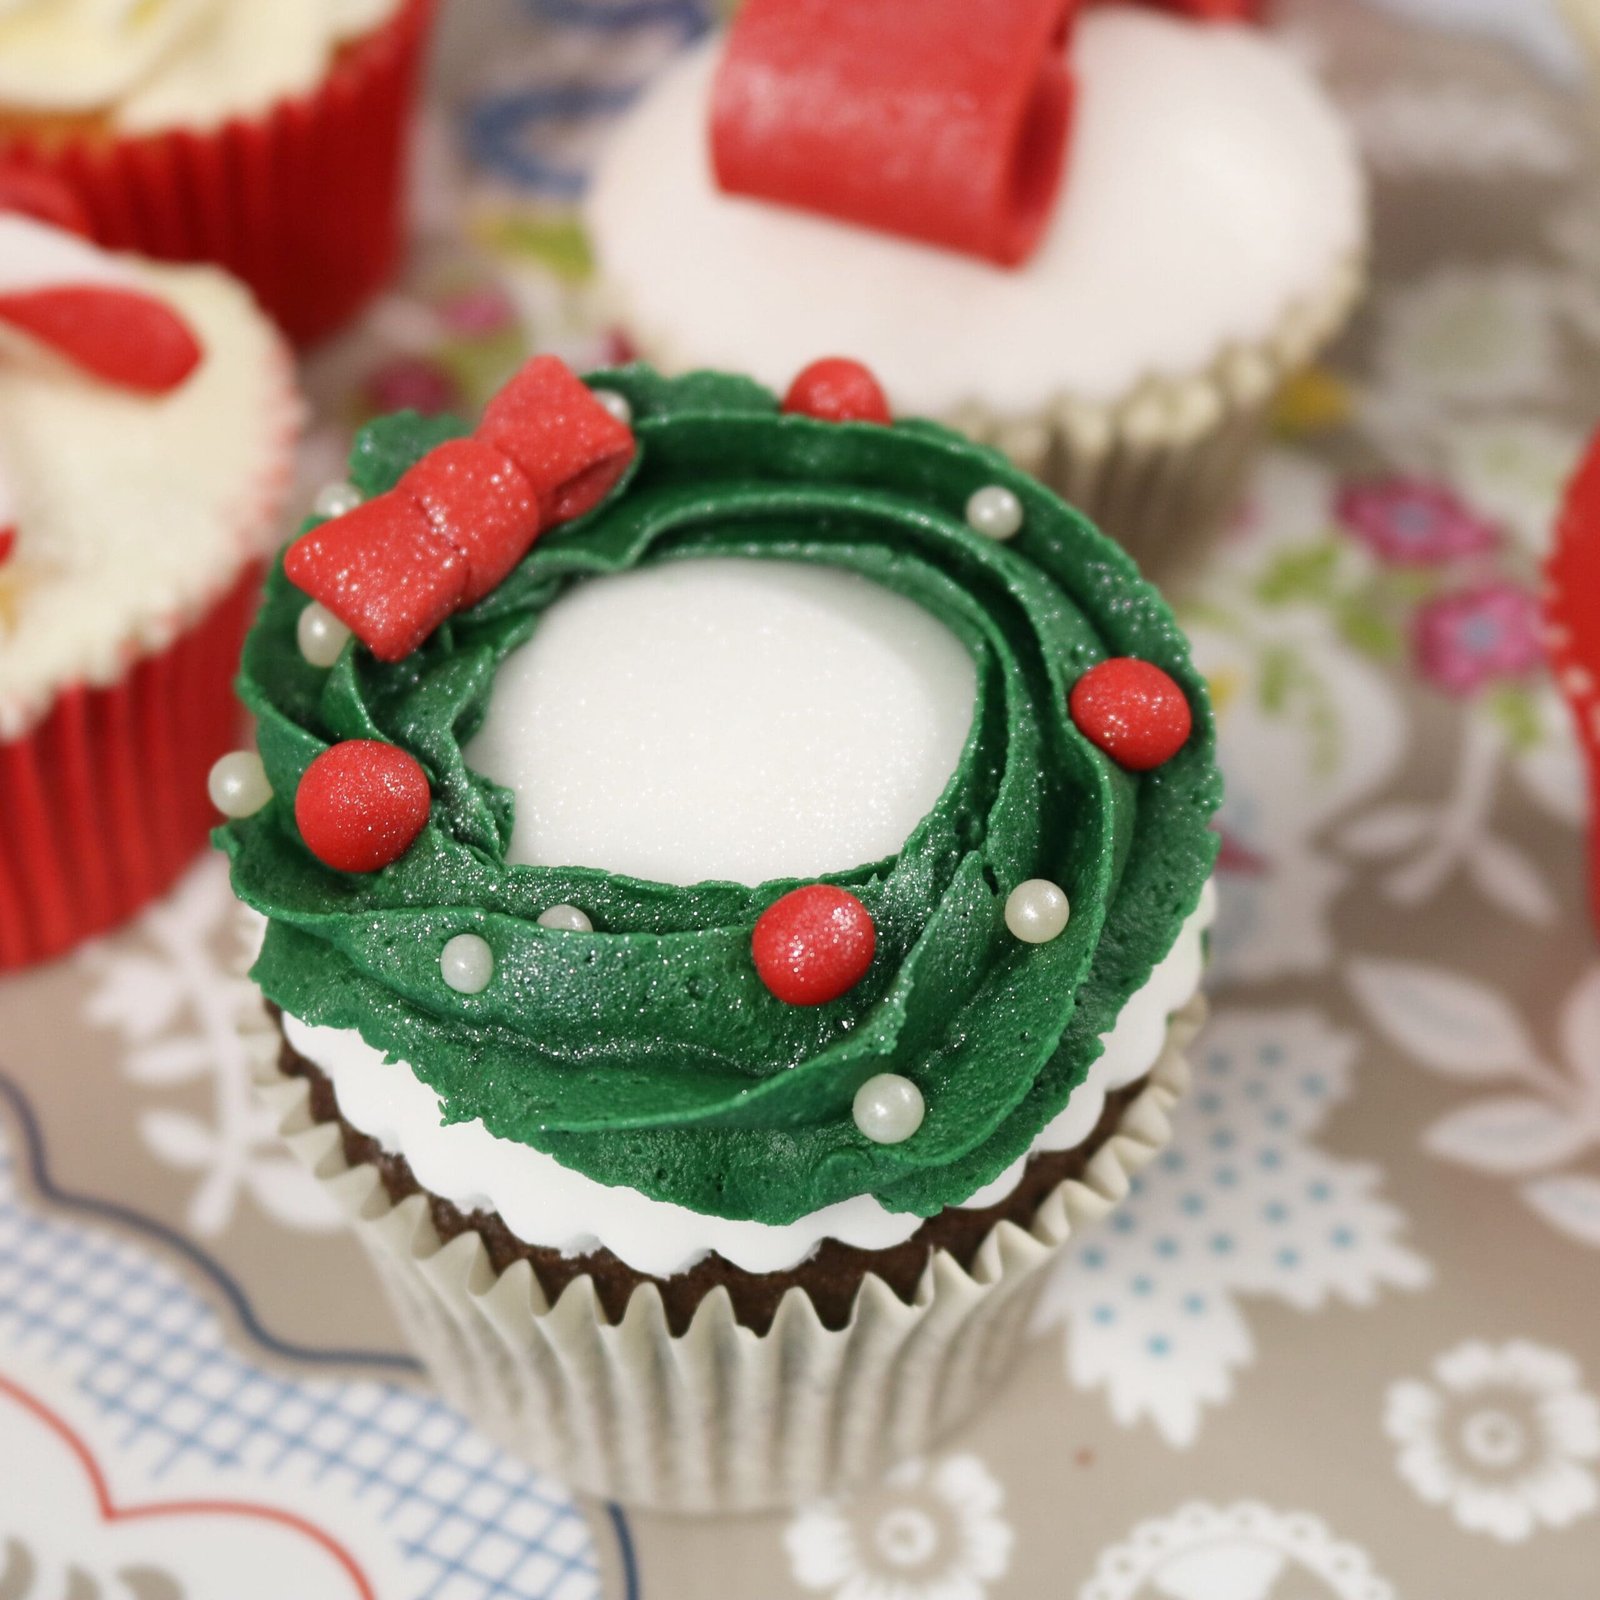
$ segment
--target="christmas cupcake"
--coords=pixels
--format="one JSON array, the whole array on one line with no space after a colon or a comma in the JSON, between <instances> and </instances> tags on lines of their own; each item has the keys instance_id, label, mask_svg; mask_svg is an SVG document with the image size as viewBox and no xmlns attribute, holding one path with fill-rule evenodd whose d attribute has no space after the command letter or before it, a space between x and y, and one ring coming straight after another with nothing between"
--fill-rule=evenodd
<instances>
[{"instance_id":1,"label":"christmas cupcake","mask_svg":"<svg viewBox=\"0 0 1600 1600\"><path fill-rule=\"evenodd\" d=\"M1002 0L975 31L967 0L750 0L726 35L708 39L673 63L617 128L595 175L586 215L608 305L627 341L666 371L736 364L775 386L819 351L838 346L876 370L898 412L936 417L1001 448L1164 575L1194 555L1234 502L1278 387L1340 328L1356 297L1367 243L1366 189L1352 142L1334 108L1298 59L1240 16L1249 5L1193 0L1156 10L1119 3L1077 11L1071 0Z\"/></svg>"},{"instance_id":2,"label":"christmas cupcake","mask_svg":"<svg viewBox=\"0 0 1600 1600\"><path fill-rule=\"evenodd\" d=\"M166 260L216 262L247 281L267 310L299 342L319 338L346 320L389 279L398 259L407 125L433 0L12 0L0 6L0 158L54 181L84 215L99 242Z\"/></svg>"},{"instance_id":3,"label":"christmas cupcake","mask_svg":"<svg viewBox=\"0 0 1600 1600\"><path fill-rule=\"evenodd\" d=\"M860 1479L959 1420L1006 1363L1045 1269L1163 1142L1197 1014L1219 786L1207 696L1170 611L1084 518L994 453L930 423L892 423L870 373L835 361L803 373L783 403L750 380L706 373L671 381L639 366L579 380L541 357L492 402L476 432L404 415L372 425L357 443L339 517L311 524L272 578L240 680L257 722L263 783L221 834L239 896L267 920L255 973L282 1033L268 1074L291 1141L351 1209L416 1345L444 1390L508 1445L597 1494L684 1511L776 1505Z\"/></svg>"},{"instance_id":4,"label":"christmas cupcake","mask_svg":"<svg viewBox=\"0 0 1600 1600\"><path fill-rule=\"evenodd\" d=\"M291 466L297 406L287 350L241 286L214 269L161 267L105 253L81 239L20 215L0 213L0 971L43 959L122 919L166 886L201 847L214 816L205 797L206 772L235 739L239 716L229 688Z\"/></svg>"}]
</instances>

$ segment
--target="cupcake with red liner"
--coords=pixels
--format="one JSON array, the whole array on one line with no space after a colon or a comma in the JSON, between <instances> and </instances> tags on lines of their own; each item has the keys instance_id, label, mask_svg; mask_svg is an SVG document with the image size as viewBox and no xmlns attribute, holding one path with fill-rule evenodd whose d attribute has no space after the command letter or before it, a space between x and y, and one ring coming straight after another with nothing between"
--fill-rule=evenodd
<instances>
[{"instance_id":1,"label":"cupcake with red liner","mask_svg":"<svg viewBox=\"0 0 1600 1600\"><path fill-rule=\"evenodd\" d=\"M477 428L401 414L364 431L328 518L314 518L272 577L240 679L257 727L256 781L221 834L238 895L267 922L254 974L277 1018L264 1080L291 1143L352 1214L415 1346L443 1390L506 1445L594 1493L674 1510L754 1509L837 1489L927 1445L976 1406L1010 1359L1035 1294L1069 1237L1105 1213L1166 1139L1199 1009L1219 785L1207 695L1170 610L1087 520L992 451L927 422L895 421L871 372L838 359L812 366L779 396L742 377L618 369L585 380L541 357L491 403Z\"/></svg>"},{"instance_id":2,"label":"cupcake with red liner","mask_svg":"<svg viewBox=\"0 0 1600 1600\"><path fill-rule=\"evenodd\" d=\"M297 342L314 341L345 322L390 279L399 259L408 124L430 19L432 0L122 0L16 0L0 8L0 158L52 181L76 200L99 243L160 259L219 263L249 284L264 307Z\"/></svg>"},{"instance_id":3,"label":"cupcake with red liner","mask_svg":"<svg viewBox=\"0 0 1600 1600\"><path fill-rule=\"evenodd\" d=\"M1367 243L1366 190L1354 145L1335 109L1301 63L1246 17L1258 8L1237 2L1078 6L1077 0L998 0L976 30L966 0L750 0L729 27L673 63L618 126L596 172L586 213L604 290L623 335L644 358L671 372L736 364L774 387L830 345L865 361L878 374L897 413L936 417L1002 449L1153 566L1169 570L1196 551L1233 504L1277 391L1343 324L1358 294Z\"/></svg>"},{"instance_id":4,"label":"cupcake with red liner","mask_svg":"<svg viewBox=\"0 0 1600 1600\"><path fill-rule=\"evenodd\" d=\"M1572 707L1579 742L1587 765L1591 796L1591 893L1596 923L1600 927L1600 439L1597 435L1568 491L1547 571L1546 609L1551 657L1558 684Z\"/></svg>"},{"instance_id":5,"label":"cupcake with red liner","mask_svg":"<svg viewBox=\"0 0 1600 1600\"><path fill-rule=\"evenodd\" d=\"M298 407L287 349L241 285L212 267L178 268L107 253L78 237L14 212L0 214L0 818L0 971L42 960L123 919L167 886L201 846L214 815L204 793L210 763L233 742L238 719L230 682L290 474Z\"/></svg>"}]
</instances>

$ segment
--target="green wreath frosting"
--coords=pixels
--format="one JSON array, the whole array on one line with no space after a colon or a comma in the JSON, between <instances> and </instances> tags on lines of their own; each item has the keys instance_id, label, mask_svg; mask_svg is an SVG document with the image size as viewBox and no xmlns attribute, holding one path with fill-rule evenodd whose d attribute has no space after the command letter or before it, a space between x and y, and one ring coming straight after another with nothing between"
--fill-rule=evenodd
<instances>
[{"instance_id":1,"label":"green wreath frosting","mask_svg":"<svg viewBox=\"0 0 1600 1600\"><path fill-rule=\"evenodd\" d=\"M295 644L304 597L276 570L245 652L240 693L259 720L259 746L276 798L258 815L219 829L239 896L270 919L255 977L271 1000L309 1023L354 1030L436 1089L448 1122L472 1119L596 1179L714 1215L779 1224L862 1192L892 1209L927 1214L964 1200L1020 1157L1081 1081L1121 1009L1170 949L1212 869L1220 787L1207 694L1169 609L1123 554L1076 513L996 455L930 423L838 424L779 414L774 396L746 380L705 373L671 382L639 366L590 376L631 403L639 451L628 479L593 513L545 536L504 583L400 664L382 664L353 642L330 671L308 665ZM962 640L977 666L977 710L960 762L937 803L895 856L826 878L858 895L876 922L877 950L867 977L842 998L818 1007L787 1006L764 988L751 961L754 922L793 882L669 886L585 868L507 865L514 797L466 767L461 748L482 723L500 664L531 637L544 610L574 584L647 563L727 556L836 564L924 605ZM320 865L297 836L291 801L304 768L333 741L391 740L419 758L434 787L431 819L411 851L381 872L353 877ZM1134 655L1165 668L1189 697L1195 731L1175 759L1143 777L1124 772L1080 734L1066 708L1071 684L1097 660ZM352 453L351 479L368 496L389 489L410 464L463 426L404 414L369 426ZM884 1070L912 1078L927 1103L923 1126L900 1145L872 1144L851 1117L857 1087ZM1067 931L1047 945L1019 943L1002 917L1008 891L1030 877L1059 882L1073 906ZM454 992L441 977L440 950L463 931L479 933L494 950L494 980L478 995ZM968 528L963 507L977 487L1006 485L1025 508L1022 533L999 544ZM583 907L594 933L540 928L538 913L558 903Z\"/></svg>"}]
</instances>

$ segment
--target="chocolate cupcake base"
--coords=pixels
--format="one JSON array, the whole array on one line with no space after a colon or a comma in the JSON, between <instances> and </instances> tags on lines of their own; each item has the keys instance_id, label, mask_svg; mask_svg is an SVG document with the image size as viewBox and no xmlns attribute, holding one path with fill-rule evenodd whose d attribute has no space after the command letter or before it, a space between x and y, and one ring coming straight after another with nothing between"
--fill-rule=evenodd
<instances>
[{"instance_id":1,"label":"chocolate cupcake base","mask_svg":"<svg viewBox=\"0 0 1600 1600\"><path fill-rule=\"evenodd\" d=\"M922 1451L971 1412L1012 1359L1045 1275L1072 1237L1126 1195L1132 1177L1170 1140L1169 1112L1190 1079L1184 1053L1205 1012L1199 997L1170 1019L1165 1051L1144 1084L1117 1097L1085 1147L1032 1161L1018 1190L997 1208L942 1212L897 1249L874 1253L827 1245L789 1274L749 1275L714 1257L668 1281L639 1275L605 1251L575 1259L523 1244L493 1215L469 1214L419 1189L408 1167L338 1120L328 1080L274 1035L262 1055L261 1086L290 1145L352 1216L410 1340L444 1394L508 1449L593 1494L670 1512L746 1511L785 1505L868 1481L897 1459Z\"/></svg>"}]
</instances>

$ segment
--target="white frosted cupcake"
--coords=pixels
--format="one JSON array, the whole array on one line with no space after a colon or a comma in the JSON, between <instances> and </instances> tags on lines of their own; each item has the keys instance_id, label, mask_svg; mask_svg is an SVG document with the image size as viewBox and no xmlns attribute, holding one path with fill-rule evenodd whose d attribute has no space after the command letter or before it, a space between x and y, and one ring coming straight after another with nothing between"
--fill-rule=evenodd
<instances>
[{"instance_id":1,"label":"white frosted cupcake","mask_svg":"<svg viewBox=\"0 0 1600 1600\"><path fill-rule=\"evenodd\" d=\"M0 160L55 185L101 244L165 260L215 262L246 281L267 311L299 342L322 337L346 320L389 279L399 257L407 132L433 0L5 0L0 5Z\"/></svg>"},{"instance_id":2,"label":"white frosted cupcake","mask_svg":"<svg viewBox=\"0 0 1600 1600\"><path fill-rule=\"evenodd\" d=\"M679 1510L754 1509L838 1488L930 1443L974 1407L1009 1361L1037 1290L1071 1234L1105 1213L1166 1138L1197 1016L1220 785L1207 695L1170 611L1086 520L992 452L928 424L828 420L732 375L665 380L642 366L592 376L593 396L541 357L494 400L475 434L404 415L373 424L351 458L356 507L309 526L273 577L240 676L268 783L221 833L238 895L267 921L254 971L282 1034L265 1073L292 1143L353 1214L414 1344L444 1391L511 1447L595 1493Z\"/></svg>"},{"instance_id":3,"label":"white frosted cupcake","mask_svg":"<svg viewBox=\"0 0 1600 1600\"><path fill-rule=\"evenodd\" d=\"M586 213L605 291L620 327L644 357L672 371L736 364L775 385L821 354L848 353L876 370L897 414L933 415L1001 448L1152 564L1181 562L1232 503L1276 389L1340 327L1357 295L1367 243L1366 185L1342 119L1305 68L1272 38L1244 25L1193 23L1120 4L1085 11L1069 49L1078 98L1060 193L1036 254L1012 268L718 189L706 130L722 39L710 39L673 64L618 127L597 171Z\"/></svg>"},{"instance_id":4,"label":"white frosted cupcake","mask_svg":"<svg viewBox=\"0 0 1600 1600\"><path fill-rule=\"evenodd\" d=\"M205 796L208 767L232 743L237 720L230 683L290 475L299 408L287 348L243 287L216 269L163 267L107 252L30 219L0 214L0 970L45 958L118 921L165 887L201 847L214 816Z\"/></svg>"}]
</instances>

